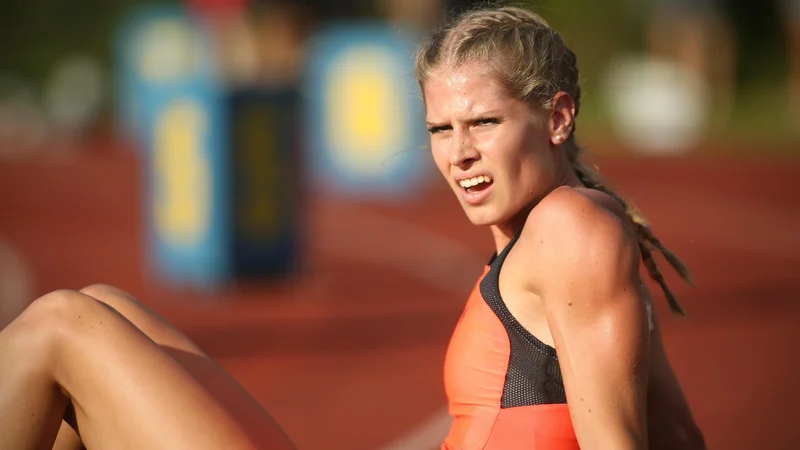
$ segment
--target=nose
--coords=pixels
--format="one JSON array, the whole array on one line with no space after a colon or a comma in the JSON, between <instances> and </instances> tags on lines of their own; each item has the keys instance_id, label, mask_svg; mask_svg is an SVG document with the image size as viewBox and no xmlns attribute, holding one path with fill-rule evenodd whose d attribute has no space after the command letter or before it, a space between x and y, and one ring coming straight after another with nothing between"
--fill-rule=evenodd
<instances>
[{"instance_id":1,"label":"nose","mask_svg":"<svg viewBox=\"0 0 800 450\"><path fill-rule=\"evenodd\" d=\"M454 166L461 167L469 165L479 158L480 154L475 148L468 133L456 133L456 139L452 139L452 147L450 153L450 163Z\"/></svg>"}]
</instances>

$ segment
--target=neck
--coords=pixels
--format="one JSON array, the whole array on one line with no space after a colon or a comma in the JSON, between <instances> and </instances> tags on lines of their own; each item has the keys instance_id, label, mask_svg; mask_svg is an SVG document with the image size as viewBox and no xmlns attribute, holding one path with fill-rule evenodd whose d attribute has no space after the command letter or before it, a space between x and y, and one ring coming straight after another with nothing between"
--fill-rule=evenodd
<instances>
[{"instance_id":1,"label":"neck","mask_svg":"<svg viewBox=\"0 0 800 450\"><path fill-rule=\"evenodd\" d=\"M561 157L559 161L557 174L550 186L540 195L533 199L529 204L510 219L501 224L491 225L491 229L495 244L496 250L498 254L506 247L513 238L523 227L530 213L541 200L558 187L567 186L575 188L584 186L578 178L571 164L566 157L565 152L559 152Z\"/></svg>"}]
</instances>

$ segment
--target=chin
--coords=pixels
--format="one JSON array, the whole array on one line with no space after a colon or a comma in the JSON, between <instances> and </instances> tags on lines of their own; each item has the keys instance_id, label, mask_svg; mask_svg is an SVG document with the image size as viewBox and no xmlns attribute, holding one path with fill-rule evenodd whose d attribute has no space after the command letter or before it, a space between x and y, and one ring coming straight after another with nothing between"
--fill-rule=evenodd
<instances>
[{"instance_id":1,"label":"chin","mask_svg":"<svg viewBox=\"0 0 800 450\"><path fill-rule=\"evenodd\" d=\"M469 221L476 226L489 226L497 224L501 221L501 216L491 208L484 206L462 205L462 206Z\"/></svg>"}]
</instances>

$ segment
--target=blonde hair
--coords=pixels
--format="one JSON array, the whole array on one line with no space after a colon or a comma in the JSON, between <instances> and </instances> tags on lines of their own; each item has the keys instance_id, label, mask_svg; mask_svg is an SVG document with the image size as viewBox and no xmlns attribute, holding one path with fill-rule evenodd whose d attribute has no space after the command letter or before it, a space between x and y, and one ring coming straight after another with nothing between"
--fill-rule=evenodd
<instances>
[{"instance_id":1,"label":"blonde hair","mask_svg":"<svg viewBox=\"0 0 800 450\"><path fill-rule=\"evenodd\" d=\"M547 110L555 94L564 92L570 95L575 105L575 116L579 113L581 93L576 55L568 48L559 34L540 16L528 10L516 7L507 6L468 11L445 25L419 48L416 55L415 74L424 95L424 84L433 70L443 66L453 68L467 63L478 62L485 65L512 96ZM606 193L622 204L636 231L643 262L651 278L660 285L673 312L685 315L684 310L667 285L653 255L654 250L659 250L682 278L691 284L691 277L685 265L659 241L643 216L625 200L607 187L598 172L578 159L583 149L576 142L573 130L564 145L569 160L578 178L586 187Z\"/></svg>"}]
</instances>

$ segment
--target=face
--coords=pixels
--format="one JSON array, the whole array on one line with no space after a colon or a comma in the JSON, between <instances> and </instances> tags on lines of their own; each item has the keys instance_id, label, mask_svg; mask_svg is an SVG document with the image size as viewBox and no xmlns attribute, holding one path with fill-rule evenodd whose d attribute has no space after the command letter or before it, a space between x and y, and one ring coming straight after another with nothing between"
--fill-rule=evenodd
<instances>
[{"instance_id":1,"label":"face","mask_svg":"<svg viewBox=\"0 0 800 450\"><path fill-rule=\"evenodd\" d=\"M472 224L503 226L524 219L532 206L555 186L558 170L554 149L566 137L561 130L562 125L534 111L527 103L513 98L488 74L473 65L454 70L438 69L431 74L424 86L428 128L431 134L432 154L436 165L457 196Z\"/></svg>"}]
</instances>

